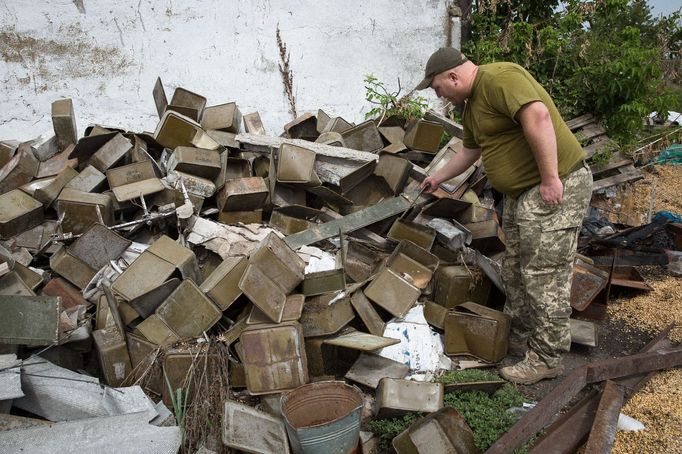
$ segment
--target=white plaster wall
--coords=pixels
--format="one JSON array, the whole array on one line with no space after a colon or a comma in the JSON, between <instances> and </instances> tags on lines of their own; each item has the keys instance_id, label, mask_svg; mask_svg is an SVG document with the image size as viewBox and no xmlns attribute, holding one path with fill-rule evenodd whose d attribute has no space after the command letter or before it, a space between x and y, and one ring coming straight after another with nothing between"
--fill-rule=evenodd
<instances>
[{"instance_id":1,"label":"white plaster wall","mask_svg":"<svg viewBox=\"0 0 682 454\"><path fill-rule=\"evenodd\" d=\"M399 77L405 93L423 77L423 65L432 51L445 44L448 0L333 0L329 1L221 0L0 0L0 140L11 139L26 140L51 132L50 103L61 97L73 98L80 136L85 126L93 122L138 131L153 130L158 120L151 93L156 77L161 75L169 100L178 85L208 97L208 106L236 100L243 114L258 110L269 133L278 135L291 116L278 67L279 55L275 37L277 23L289 51L299 114L321 108L331 115L340 115L350 121L361 122L368 105L364 98L363 74L372 73L394 90Z\"/></svg>"}]
</instances>

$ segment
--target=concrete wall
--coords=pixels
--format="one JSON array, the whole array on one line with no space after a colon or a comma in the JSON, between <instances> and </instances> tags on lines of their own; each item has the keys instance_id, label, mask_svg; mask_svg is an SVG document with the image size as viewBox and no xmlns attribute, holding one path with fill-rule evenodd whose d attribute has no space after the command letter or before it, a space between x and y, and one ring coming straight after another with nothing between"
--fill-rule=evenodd
<instances>
[{"instance_id":1,"label":"concrete wall","mask_svg":"<svg viewBox=\"0 0 682 454\"><path fill-rule=\"evenodd\" d=\"M289 53L298 112L324 110L352 121L362 121L368 105L364 98L363 74L372 73L394 90L399 77L405 93L421 79L424 63L433 50L446 44L450 24L447 0L332 0L328 1L220 0L181 1L177 0L1 0L0 5L0 139L26 140L51 131L50 104L55 98L72 97L81 135L86 124L96 123L126 128L134 131L153 130L158 120L151 92L157 76L161 76L169 99L178 85L208 97L208 106L236 100L243 114L258 110L270 135L282 132L282 125L292 119L278 66L280 59L275 37L277 24Z\"/></svg>"}]
</instances>

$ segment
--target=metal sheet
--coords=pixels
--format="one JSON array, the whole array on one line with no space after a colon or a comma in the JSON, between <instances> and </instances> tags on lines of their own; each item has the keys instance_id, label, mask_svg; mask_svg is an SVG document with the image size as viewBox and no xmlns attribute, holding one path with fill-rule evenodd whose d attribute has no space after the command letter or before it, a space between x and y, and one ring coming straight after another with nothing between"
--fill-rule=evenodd
<instances>
[{"instance_id":1,"label":"metal sheet","mask_svg":"<svg viewBox=\"0 0 682 454\"><path fill-rule=\"evenodd\" d=\"M389 378L403 379L409 372L409 366L378 355L362 352L355 362L345 375L345 378L356 382L374 389L378 387L380 379L388 377Z\"/></svg>"},{"instance_id":2,"label":"metal sheet","mask_svg":"<svg viewBox=\"0 0 682 454\"><path fill-rule=\"evenodd\" d=\"M224 409L223 420L222 443L229 447L257 454L270 454L275 453L290 454L289 445L286 431L283 421L239 402L235 401L226 401Z\"/></svg>"},{"instance_id":3,"label":"metal sheet","mask_svg":"<svg viewBox=\"0 0 682 454\"><path fill-rule=\"evenodd\" d=\"M20 361L17 360L16 354L4 354L0 356L0 401L13 400L11 399L20 398L24 396L21 386Z\"/></svg>"},{"instance_id":4,"label":"metal sheet","mask_svg":"<svg viewBox=\"0 0 682 454\"><path fill-rule=\"evenodd\" d=\"M303 327L303 332L306 337L322 336L336 333L351 321L355 316L350 303L350 298L346 297L339 299L330 305L329 302L336 296L333 294L324 294L306 300L301 318L301 323Z\"/></svg>"},{"instance_id":5,"label":"metal sheet","mask_svg":"<svg viewBox=\"0 0 682 454\"><path fill-rule=\"evenodd\" d=\"M368 352L374 351L386 347L400 343L399 339L390 338L371 334L353 330L353 331L345 333L326 339L323 343L330 345Z\"/></svg>"},{"instance_id":6,"label":"metal sheet","mask_svg":"<svg viewBox=\"0 0 682 454\"><path fill-rule=\"evenodd\" d=\"M606 287L608 280L608 273L578 259L574 265L570 301L573 308L579 311L585 310L600 291Z\"/></svg>"},{"instance_id":7,"label":"metal sheet","mask_svg":"<svg viewBox=\"0 0 682 454\"><path fill-rule=\"evenodd\" d=\"M351 296L351 303L355 311L359 316L367 328L370 333L379 336L383 334L385 327L385 323L371 303L360 289Z\"/></svg>"},{"instance_id":8,"label":"metal sheet","mask_svg":"<svg viewBox=\"0 0 682 454\"><path fill-rule=\"evenodd\" d=\"M48 296L20 296L2 295L0 299L0 311L3 315L0 319L0 343L31 345L50 345L57 344L59 340L59 314L61 310L61 298Z\"/></svg>"}]
</instances>

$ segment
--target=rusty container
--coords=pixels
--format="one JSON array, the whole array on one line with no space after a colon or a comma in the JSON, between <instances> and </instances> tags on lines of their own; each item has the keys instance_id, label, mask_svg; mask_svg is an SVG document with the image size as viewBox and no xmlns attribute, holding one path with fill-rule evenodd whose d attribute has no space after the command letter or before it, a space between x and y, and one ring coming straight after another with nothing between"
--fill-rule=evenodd
<instances>
[{"instance_id":1,"label":"rusty container","mask_svg":"<svg viewBox=\"0 0 682 454\"><path fill-rule=\"evenodd\" d=\"M239 287L239 282L245 271L248 263L247 259L243 257L229 257L222 262L208 277L200 286L201 290L223 311L229 308L237 299L242 293Z\"/></svg>"},{"instance_id":2,"label":"rusty container","mask_svg":"<svg viewBox=\"0 0 682 454\"><path fill-rule=\"evenodd\" d=\"M0 300L0 312L2 316L0 320L0 343L7 344L16 344L33 346L56 345L59 340L59 315L61 311L61 298L49 296L1 295Z\"/></svg>"},{"instance_id":3,"label":"rusty container","mask_svg":"<svg viewBox=\"0 0 682 454\"><path fill-rule=\"evenodd\" d=\"M118 133L95 152L95 154L91 156L89 163L102 173L122 162L128 153L133 147L131 141L119 133Z\"/></svg>"},{"instance_id":4,"label":"rusty container","mask_svg":"<svg viewBox=\"0 0 682 454\"><path fill-rule=\"evenodd\" d=\"M302 312L305 300L305 296L302 294L291 294L286 296L286 300L282 314L281 322L294 321L298 321L301 317ZM258 307L254 305L246 321L246 325L265 324L273 323Z\"/></svg>"},{"instance_id":5,"label":"rusty container","mask_svg":"<svg viewBox=\"0 0 682 454\"><path fill-rule=\"evenodd\" d=\"M36 190L34 194L35 199L36 199L45 205L49 207L58 196L61 191L65 186L69 182L78 175L78 172L70 167L66 167L47 185Z\"/></svg>"},{"instance_id":6,"label":"rusty container","mask_svg":"<svg viewBox=\"0 0 682 454\"><path fill-rule=\"evenodd\" d=\"M191 113L193 119L197 120L201 118L207 101L205 97L186 89L182 87L177 87L174 92L167 109L171 109L186 113Z\"/></svg>"},{"instance_id":7,"label":"rusty container","mask_svg":"<svg viewBox=\"0 0 682 454\"><path fill-rule=\"evenodd\" d=\"M417 420L404 431L393 439L392 444L397 454L420 454L443 453L479 453L480 451L475 444L473 432L459 412L453 408L447 407L437 411Z\"/></svg>"},{"instance_id":8,"label":"rusty container","mask_svg":"<svg viewBox=\"0 0 682 454\"><path fill-rule=\"evenodd\" d=\"M292 450L296 454L348 454L354 452L358 445L362 410L364 403L363 395L357 387L348 385L341 381L326 381L304 385L283 395L281 399L281 408Z\"/></svg>"},{"instance_id":9,"label":"rusty container","mask_svg":"<svg viewBox=\"0 0 682 454\"><path fill-rule=\"evenodd\" d=\"M384 147L384 144L375 122L372 120L368 120L358 125L346 130L341 133L347 148L370 152L375 152Z\"/></svg>"},{"instance_id":10,"label":"rusty container","mask_svg":"<svg viewBox=\"0 0 682 454\"><path fill-rule=\"evenodd\" d=\"M386 377L399 379L403 379L409 372L409 366L401 363L375 354L362 352L357 359L345 375L345 378L369 387L375 389L377 388L381 379Z\"/></svg>"},{"instance_id":11,"label":"rusty container","mask_svg":"<svg viewBox=\"0 0 682 454\"><path fill-rule=\"evenodd\" d=\"M302 284L302 292L306 297L320 295L326 293L334 292L344 290L346 285L345 278L345 274L343 268L337 268L339 269L328 270L310 273L305 275L305 278Z\"/></svg>"},{"instance_id":12,"label":"rusty container","mask_svg":"<svg viewBox=\"0 0 682 454\"><path fill-rule=\"evenodd\" d=\"M345 326L353 320L355 316L350 302L350 298L346 296L336 301L330 305L330 301L337 295L330 293L313 297L306 300L300 320L305 337L325 336L337 333Z\"/></svg>"},{"instance_id":13,"label":"rusty container","mask_svg":"<svg viewBox=\"0 0 682 454\"><path fill-rule=\"evenodd\" d=\"M159 257L147 249L112 283L112 290L127 300L131 301L158 287L169 279L177 269L175 265Z\"/></svg>"},{"instance_id":14,"label":"rusty container","mask_svg":"<svg viewBox=\"0 0 682 454\"><path fill-rule=\"evenodd\" d=\"M421 294L421 290L410 282L389 268L384 268L363 291L366 297L380 306L396 317L403 317L416 302Z\"/></svg>"},{"instance_id":15,"label":"rusty container","mask_svg":"<svg viewBox=\"0 0 682 454\"><path fill-rule=\"evenodd\" d=\"M387 237L396 241L408 240L425 249L430 252L437 235L434 229L418 223L409 221L404 219L398 218L394 222L389 230Z\"/></svg>"},{"instance_id":16,"label":"rusty container","mask_svg":"<svg viewBox=\"0 0 682 454\"><path fill-rule=\"evenodd\" d=\"M42 203L20 190L16 189L0 195L0 239L7 239L42 223L44 215Z\"/></svg>"},{"instance_id":17,"label":"rusty container","mask_svg":"<svg viewBox=\"0 0 682 454\"><path fill-rule=\"evenodd\" d=\"M239 133L242 119L242 115L240 110L234 102L219 105L206 107L203 112L201 123L202 127L207 130L216 130L234 133Z\"/></svg>"},{"instance_id":18,"label":"rusty container","mask_svg":"<svg viewBox=\"0 0 682 454\"><path fill-rule=\"evenodd\" d=\"M63 150L68 146L76 143L78 139L77 132L77 127L74 113L73 104L71 99L60 99L53 102L51 106L51 114L53 127L59 150Z\"/></svg>"},{"instance_id":19,"label":"rusty container","mask_svg":"<svg viewBox=\"0 0 682 454\"><path fill-rule=\"evenodd\" d=\"M314 168L316 153L309 149L289 144L282 144L279 149L278 155L276 176L277 182L293 184L311 184L315 186L319 185L320 181L315 172Z\"/></svg>"},{"instance_id":20,"label":"rusty container","mask_svg":"<svg viewBox=\"0 0 682 454\"><path fill-rule=\"evenodd\" d=\"M141 379L146 376L143 386L147 389L156 394L161 394L165 386L160 365L155 362L160 352L159 346L136 334L127 333L126 337L132 368L132 377L133 382L137 382Z\"/></svg>"},{"instance_id":21,"label":"rusty container","mask_svg":"<svg viewBox=\"0 0 682 454\"><path fill-rule=\"evenodd\" d=\"M66 184L65 188L74 189L83 192L95 192L100 191L104 187L107 180L104 174L91 165L88 165L77 175Z\"/></svg>"},{"instance_id":22,"label":"rusty container","mask_svg":"<svg viewBox=\"0 0 682 454\"><path fill-rule=\"evenodd\" d=\"M285 293L289 293L295 289L304 278L305 263L285 242L274 233L270 233L260 244L257 250L251 254L249 262L262 268L271 279L278 283Z\"/></svg>"},{"instance_id":23,"label":"rusty container","mask_svg":"<svg viewBox=\"0 0 682 454\"><path fill-rule=\"evenodd\" d=\"M175 170L211 180L215 179L221 172L221 159L219 151L193 147L179 146L174 151L169 158L166 164L168 171Z\"/></svg>"},{"instance_id":24,"label":"rusty container","mask_svg":"<svg viewBox=\"0 0 682 454\"><path fill-rule=\"evenodd\" d=\"M505 237L504 232L498 222L497 217L493 219L485 221L463 224L466 229L470 231L472 236L471 247L478 250L485 255L490 255L505 251Z\"/></svg>"},{"instance_id":25,"label":"rusty container","mask_svg":"<svg viewBox=\"0 0 682 454\"><path fill-rule=\"evenodd\" d=\"M289 454L290 450L284 423L278 418L234 400L225 401L222 423L223 427L222 434L222 441L224 445L239 451L258 454Z\"/></svg>"},{"instance_id":26,"label":"rusty container","mask_svg":"<svg viewBox=\"0 0 682 454\"><path fill-rule=\"evenodd\" d=\"M489 362L496 362L502 359L507 354L508 339L511 320L510 316L499 311L468 301L457 306L446 315L445 322L445 335L444 350L447 355L469 354Z\"/></svg>"},{"instance_id":27,"label":"rusty container","mask_svg":"<svg viewBox=\"0 0 682 454\"><path fill-rule=\"evenodd\" d=\"M137 297L129 301L130 305L141 317L146 318L153 314L157 307L161 305L168 297L180 284L180 279L176 278L172 278L156 287Z\"/></svg>"},{"instance_id":28,"label":"rusty container","mask_svg":"<svg viewBox=\"0 0 682 454\"><path fill-rule=\"evenodd\" d=\"M376 396L375 415L380 418L400 416L408 412L433 412L443 408L444 390L444 386L442 383L420 382L402 379L386 378L382 378L379 382L376 392Z\"/></svg>"},{"instance_id":29,"label":"rusty container","mask_svg":"<svg viewBox=\"0 0 682 454\"><path fill-rule=\"evenodd\" d=\"M222 211L218 213L218 222L229 225L234 224L261 224L263 221L263 212L262 208L257 210L247 211Z\"/></svg>"},{"instance_id":30,"label":"rusty container","mask_svg":"<svg viewBox=\"0 0 682 454\"><path fill-rule=\"evenodd\" d=\"M406 146L414 150L430 153L436 153L438 150L442 135L444 130L443 126L437 123L421 119L416 122L406 130L405 136L403 141Z\"/></svg>"},{"instance_id":31,"label":"rusty container","mask_svg":"<svg viewBox=\"0 0 682 454\"><path fill-rule=\"evenodd\" d=\"M132 372L132 367L125 339L121 333L113 327L93 331L92 334L97 351L100 367L106 383L110 386L115 387L121 386L124 380Z\"/></svg>"},{"instance_id":32,"label":"rusty container","mask_svg":"<svg viewBox=\"0 0 682 454\"><path fill-rule=\"evenodd\" d=\"M317 120L316 116L309 112L306 112L288 123L284 125L284 130L289 138L296 139L301 139L310 141L314 141L319 134L317 128Z\"/></svg>"},{"instance_id":33,"label":"rusty container","mask_svg":"<svg viewBox=\"0 0 682 454\"><path fill-rule=\"evenodd\" d=\"M283 312L286 301L286 293L281 286L262 270L259 266L252 264L248 264L239 282L239 288L249 299L256 306L272 321L278 323L282 320Z\"/></svg>"},{"instance_id":34,"label":"rusty container","mask_svg":"<svg viewBox=\"0 0 682 454\"><path fill-rule=\"evenodd\" d=\"M254 113L245 114L243 117L244 126L247 133L258 135L265 135L266 133L259 112L252 112Z\"/></svg>"},{"instance_id":35,"label":"rusty container","mask_svg":"<svg viewBox=\"0 0 682 454\"><path fill-rule=\"evenodd\" d=\"M487 305L491 289L492 281L477 267L468 267L456 265L450 265L448 266L440 266L436 272L435 277L435 292L434 299L437 304L449 309L453 308L457 305L466 302L474 302L483 305Z\"/></svg>"},{"instance_id":36,"label":"rusty container","mask_svg":"<svg viewBox=\"0 0 682 454\"><path fill-rule=\"evenodd\" d=\"M136 327L136 331L149 341L159 346L167 346L178 342L180 339L165 323L160 317L155 314L153 314L148 317Z\"/></svg>"},{"instance_id":37,"label":"rusty container","mask_svg":"<svg viewBox=\"0 0 682 454\"><path fill-rule=\"evenodd\" d=\"M62 232L77 234L83 233L94 223L102 221L105 225L113 225L114 221L112 200L109 196L102 194L88 193L68 188L66 188L61 191L56 201L56 209L59 217L64 217L62 224Z\"/></svg>"},{"instance_id":38,"label":"rusty container","mask_svg":"<svg viewBox=\"0 0 682 454\"><path fill-rule=\"evenodd\" d=\"M254 325L244 330L239 337L240 343L240 356L244 365L247 389L250 394L255 395L274 393L292 389L308 382L308 374L307 361L302 330L300 324L296 322L287 322L274 325Z\"/></svg>"},{"instance_id":39,"label":"rusty container","mask_svg":"<svg viewBox=\"0 0 682 454\"><path fill-rule=\"evenodd\" d=\"M181 338L192 338L200 335L212 327L221 318L222 313L200 289L192 280L185 279L157 309L155 313L168 327Z\"/></svg>"},{"instance_id":40,"label":"rusty container","mask_svg":"<svg viewBox=\"0 0 682 454\"><path fill-rule=\"evenodd\" d=\"M167 350L164 356L162 367L164 379L164 384L162 394L164 404L172 406L171 392L175 396L177 389L182 389L186 394L188 391L187 401L190 405L198 390L197 384L201 376L209 365L209 361L216 361L216 356L212 354L208 355L208 350L205 345L193 345L191 346L183 346Z\"/></svg>"},{"instance_id":41,"label":"rusty container","mask_svg":"<svg viewBox=\"0 0 682 454\"><path fill-rule=\"evenodd\" d=\"M412 168L412 163L404 158L387 153L381 153L376 167L374 171L374 174L384 179L395 195L402 193Z\"/></svg>"},{"instance_id":42,"label":"rusty container","mask_svg":"<svg viewBox=\"0 0 682 454\"><path fill-rule=\"evenodd\" d=\"M60 245L59 249L54 252L50 258L50 268L61 276L66 279L80 289L84 289L90 281L96 275L97 270L93 270L90 266L78 257L71 253L68 247Z\"/></svg>"},{"instance_id":43,"label":"rusty container","mask_svg":"<svg viewBox=\"0 0 682 454\"><path fill-rule=\"evenodd\" d=\"M260 177L249 177L247 178L240 178L226 181L225 184L216 195L216 199L218 206L221 211L246 211L259 209L263 207L269 195L269 191L264 179Z\"/></svg>"},{"instance_id":44,"label":"rusty container","mask_svg":"<svg viewBox=\"0 0 682 454\"><path fill-rule=\"evenodd\" d=\"M154 134L154 138L158 143L167 148L174 149L179 146L191 146L215 150L221 146L208 135L196 121L184 115L178 113L168 109L161 117Z\"/></svg>"}]
</instances>

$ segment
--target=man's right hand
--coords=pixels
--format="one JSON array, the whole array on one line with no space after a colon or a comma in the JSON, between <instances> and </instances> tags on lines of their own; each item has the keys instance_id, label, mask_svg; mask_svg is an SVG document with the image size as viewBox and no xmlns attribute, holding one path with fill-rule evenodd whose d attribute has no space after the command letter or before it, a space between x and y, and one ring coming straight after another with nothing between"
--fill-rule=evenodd
<instances>
[{"instance_id":1,"label":"man's right hand","mask_svg":"<svg viewBox=\"0 0 682 454\"><path fill-rule=\"evenodd\" d=\"M433 192L438 188L439 184L439 183L434 176L430 176L426 178L425 178L423 182L421 183L420 188L424 189L424 192L428 193L432 193Z\"/></svg>"}]
</instances>

